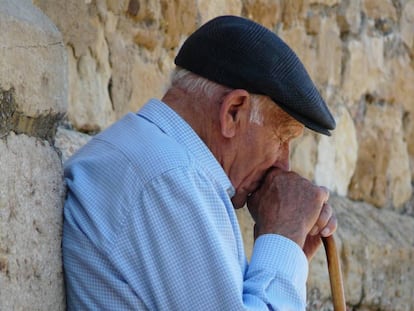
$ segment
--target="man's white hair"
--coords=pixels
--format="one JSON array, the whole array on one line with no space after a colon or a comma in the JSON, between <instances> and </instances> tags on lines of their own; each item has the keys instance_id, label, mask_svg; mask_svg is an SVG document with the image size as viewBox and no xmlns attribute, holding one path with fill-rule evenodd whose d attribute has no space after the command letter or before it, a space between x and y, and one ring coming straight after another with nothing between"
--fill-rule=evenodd
<instances>
[{"instance_id":1,"label":"man's white hair","mask_svg":"<svg viewBox=\"0 0 414 311\"><path fill-rule=\"evenodd\" d=\"M209 80L180 67L176 67L172 74L171 83L171 87L177 87L189 93L197 94L199 96L206 97L212 100L214 97L221 96L225 93L230 92L232 89ZM252 108L250 115L250 122L260 125L262 125L264 117L263 112L261 108L264 102L269 98L263 95L254 94L250 94L251 98Z\"/></svg>"},{"instance_id":2,"label":"man's white hair","mask_svg":"<svg viewBox=\"0 0 414 311\"><path fill-rule=\"evenodd\" d=\"M183 68L177 67L172 74L172 78L171 83L173 87L178 87L184 90L189 93L198 93L209 98L212 98L218 94L222 94L226 91L231 91L231 89L226 87L204 78L189 71Z\"/></svg>"}]
</instances>

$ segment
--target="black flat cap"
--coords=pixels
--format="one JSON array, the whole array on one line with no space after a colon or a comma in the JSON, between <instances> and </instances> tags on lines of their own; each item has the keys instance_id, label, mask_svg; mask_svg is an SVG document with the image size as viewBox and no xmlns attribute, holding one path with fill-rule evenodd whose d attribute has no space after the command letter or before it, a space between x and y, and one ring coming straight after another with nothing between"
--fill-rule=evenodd
<instances>
[{"instance_id":1,"label":"black flat cap","mask_svg":"<svg viewBox=\"0 0 414 311\"><path fill-rule=\"evenodd\" d=\"M290 47L275 34L263 26L245 18L234 16L220 16L209 21L193 33L184 43L175 59L175 64L200 76L225 86L235 89L244 89L251 93L267 95L291 116L312 130L327 135L335 128L335 121L328 108L300 60Z\"/></svg>"}]
</instances>

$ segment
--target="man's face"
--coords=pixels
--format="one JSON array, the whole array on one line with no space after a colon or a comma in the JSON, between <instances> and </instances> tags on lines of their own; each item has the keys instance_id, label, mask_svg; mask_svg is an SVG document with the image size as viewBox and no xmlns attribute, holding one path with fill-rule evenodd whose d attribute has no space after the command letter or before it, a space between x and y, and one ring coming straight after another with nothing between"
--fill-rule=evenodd
<instances>
[{"instance_id":1,"label":"man's face","mask_svg":"<svg viewBox=\"0 0 414 311\"><path fill-rule=\"evenodd\" d=\"M236 189L236 195L231 199L236 209L244 206L247 199L248 195L255 191L260 185L268 169L272 167L277 167L286 170L290 169L289 159L290 147L290 143L293 139L302 135L304 126L289 115L271 101L270 100L261 104L260 111L256 112L258 116L251 118L248 127L241 136L240 141L240 147L229 177Z\"/></svg>"}]
</instances>

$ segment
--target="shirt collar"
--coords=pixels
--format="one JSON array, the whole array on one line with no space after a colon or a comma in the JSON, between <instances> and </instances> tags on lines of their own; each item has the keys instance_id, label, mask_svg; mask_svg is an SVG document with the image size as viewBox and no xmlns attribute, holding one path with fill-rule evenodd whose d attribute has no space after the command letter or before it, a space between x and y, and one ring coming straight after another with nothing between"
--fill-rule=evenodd
<instances>
[{"instance_id":1,"label":"shirt collar","mask_svg":"<svg viewBox=\"0 0 414 311\"><path fill-rule=\"evenodd\" d=\"M199 160L201 165L208 171L209 171L216 180L227 189L227 192L231 198L235 194L235 190L225 172L220 164L209 149L197 134L184 119L181 118L176 112L163 102L157 99L151 99L138 111L138 115L145 118L156 125L164 132L184 146Z\"/></svg>"}]
</instances>

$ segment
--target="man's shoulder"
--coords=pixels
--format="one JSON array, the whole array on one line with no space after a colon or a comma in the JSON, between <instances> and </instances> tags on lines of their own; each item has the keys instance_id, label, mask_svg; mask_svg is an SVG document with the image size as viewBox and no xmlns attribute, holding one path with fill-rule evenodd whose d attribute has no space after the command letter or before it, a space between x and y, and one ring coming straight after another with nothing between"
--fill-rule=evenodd
<instances>
[{"instance_id":1,"label":"man's shoulder","mask_svg":"<svg viewBox=\"0 0 414 311\"><path fill-rule=\"evenodd\" d=\"M114 165L118 167L121 166L136 170L137 174L149 178L149 175L154 176L178 167L189 166L193 165L195 160L187 148L172 137L163 132L158 126L141 118L135 114L130 113L96 136L75 155L67 162L67 166L71 165L76 162L92 161L97 164L106 165L112 165L116 162L121 162Z\"/></svg>"}]
</instances>

